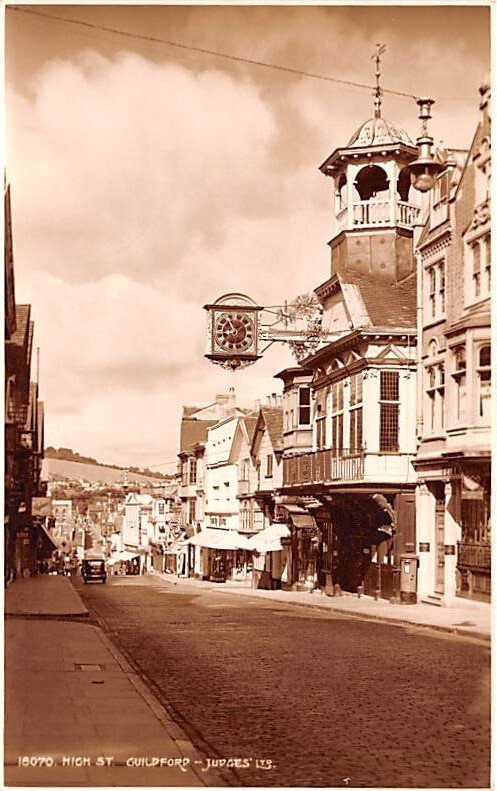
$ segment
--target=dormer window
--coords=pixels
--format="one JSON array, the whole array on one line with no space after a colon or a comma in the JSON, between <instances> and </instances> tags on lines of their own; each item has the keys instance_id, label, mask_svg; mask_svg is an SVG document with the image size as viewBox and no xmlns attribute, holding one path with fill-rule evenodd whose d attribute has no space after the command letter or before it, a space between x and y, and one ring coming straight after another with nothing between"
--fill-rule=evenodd
<instances>
[{"instance_id":1,"label":"dormer window","mask_svg":"<svg viewBox=\"0 0 497 791\"><path fill-rule=\"evenodd\" d=\"M431 206L431 225L435 226L443 222L448 219L448 203L450 180L450 171L445 171L436 179L433 190Z\"/></svg>"},{"instance_id":2,"label":"dormer window","mask_svg":"<svg viewBox=\"0 0 497 791\"><path fill-rule=\"evenodd\" d=\"M449 173L450 172L446 171L439 176L436 181L434 186L433 201L433 205L436 206L441 203L446 201L449 193Z\"/></svg>"}]
</instances>

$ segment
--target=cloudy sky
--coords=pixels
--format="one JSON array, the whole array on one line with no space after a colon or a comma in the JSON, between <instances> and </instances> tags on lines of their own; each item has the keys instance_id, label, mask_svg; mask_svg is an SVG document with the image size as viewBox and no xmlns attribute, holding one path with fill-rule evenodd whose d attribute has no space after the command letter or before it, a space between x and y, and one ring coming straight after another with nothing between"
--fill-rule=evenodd
<instances>
[{"instance_id":1,"label":"cloudy sky","mask_svg":"<svg viewBox=\"0 0 497 791\"><path fill-rule=\"evenodd\" d=\"M261 361L242 372L230 374L204 360L205 304L228 291L248 292L259 304L273 305L312 289L329 276L330 182L317 171L320 163L373 113L371 92L98 30L107 27L371 85L375 42L384 42L383 87L436 99L431 133L447 146L468 148L478 119L478 87L489 68L489 8L484 6L308 6L113 6L26 5L20 8L92 24L92 28L6 9L6 165L12 196L17 301L32 303L36 343L41 349L41 392L46 405L46 443L70 447L103 461L154 466L171 472L178 443L181 404L205 404L232 385L242 406L281 388L272 375L294 361L284 347L272 347ZM412 99L385 94L382 114L417 137L417 107Z\"/></svg>"}]
</instances>

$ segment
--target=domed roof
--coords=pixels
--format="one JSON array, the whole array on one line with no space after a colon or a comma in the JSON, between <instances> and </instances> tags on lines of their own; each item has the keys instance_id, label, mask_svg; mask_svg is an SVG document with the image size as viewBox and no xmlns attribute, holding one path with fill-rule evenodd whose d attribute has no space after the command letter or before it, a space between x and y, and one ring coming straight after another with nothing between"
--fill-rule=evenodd
<instances>
[{"instance_id":1,"label":"domed roof","mask_svg":"<svg viewBox=\"0 0 497 791\"><path fill-rule=\"evenodd\" d=\"M349 141L347 148L352 148L369 147L377 145L386 145L402 143L414 147L414 144L404 130L395 126L386 119L379 117L373 117L362 124Z\"/></svg>"}]
</instances>

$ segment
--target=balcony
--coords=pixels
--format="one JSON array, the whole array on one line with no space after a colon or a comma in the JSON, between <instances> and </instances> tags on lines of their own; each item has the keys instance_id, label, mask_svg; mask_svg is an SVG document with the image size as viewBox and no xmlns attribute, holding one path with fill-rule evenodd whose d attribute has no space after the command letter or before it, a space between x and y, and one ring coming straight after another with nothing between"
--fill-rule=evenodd
<instances>
[{"instance_id":1,"label":"balcony","mask_svg":"<svg viewBox=\"0 0 497 791\"><path fill-rule=\"evenodd\" d=\"M283 487L289 486L326 483L336 481L345 482L360 481L364 479L364 464L365 456L363 448L356 451L345 450L339 451L332 449L326 449L313 452L308 452L292 457L283 459Z\"/></svg>"},{"instance_id":2,"label":"balcony","mask_svg":"<svg viewBox=\"0 0 497 791\"><path fill-rule=\"evenodd\" d=\"M336 483L344 484L360 482L375 486L396 484L410 485L416 483L416 474L412 463L416 455L407 453L389 453L367 452L361 449L327 449L309 452L283 459L283 487L309 486Z\"/></svg>"}]
</instances>

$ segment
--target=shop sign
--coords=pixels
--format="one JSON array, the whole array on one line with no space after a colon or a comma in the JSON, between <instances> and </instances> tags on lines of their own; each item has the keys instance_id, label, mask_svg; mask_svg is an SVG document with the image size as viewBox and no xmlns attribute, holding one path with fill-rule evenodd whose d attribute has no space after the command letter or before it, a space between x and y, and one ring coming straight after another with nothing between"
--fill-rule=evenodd
<instances>
[{"instance_id":1,"label":"shop sign","mask_svg":"<svg viewBox=\"0 0 497 791\"><path fill-rule=\"evenodd\" d=\"M420 543L419 544L419 552L429 552L430 550L430 543L428 542L422 542Z\"/></svg>"}]
</instances>

